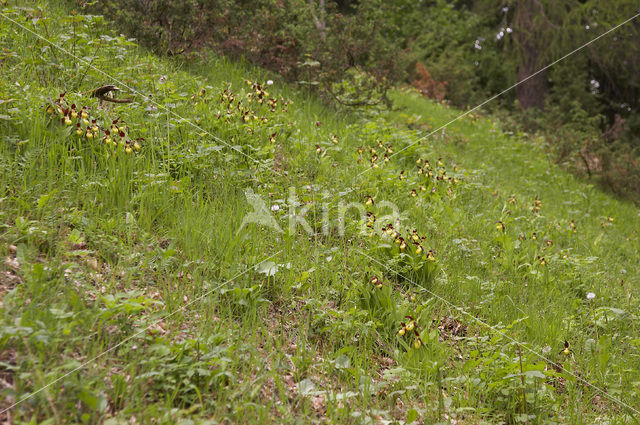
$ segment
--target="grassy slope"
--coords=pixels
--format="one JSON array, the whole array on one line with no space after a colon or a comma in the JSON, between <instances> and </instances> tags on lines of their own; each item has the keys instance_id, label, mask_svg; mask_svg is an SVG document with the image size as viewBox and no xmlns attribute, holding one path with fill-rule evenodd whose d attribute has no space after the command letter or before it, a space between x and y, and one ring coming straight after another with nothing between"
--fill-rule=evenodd
<instances>
[{"instance_id":1,"label":"grassy slope","mask_svg":"<svg viewBox=\"0 0 640 425\"><path fill-rule=\"evenodd\" d=\"M185 417L195 421L263 423L349 422L405 420L414 408L423 423L432 423L452 418L470 423L523 420L526 408L529 423L586 423L598 417L621 423L630 420L629 412L527 352L522 352L527 406L523 406L519 351L509 339L432 296L438 294L580 376L636 407L639 402L637 311L637 209L577 181L550 164L532 140L504 135L489 120L462 119L441 134L395 155L388 164L355 177L366 168L373 147L383 160L378 138L397 151L412 143L426 125L437 127L459 113L404 92L395 95L401 111L368 117L337 114L279 83L267 89L295 103L273 114L254 102L250 107L267 115L268 123L247 125L234 116L228 123L215 117L227 107L219 100L227 87L238 97L251 91L243 80L267 80L263 73L215 58L197 59L187 66L160 60L120 38L107 39L96 49L96 39L109 32L105 24L88 17L67 18L68 12L44 2L45 10L3 10L13 16L42 17L31 28L91 61L96 66L258 160L248 159L140 97L132 104L99 111L85 91L111 81L59 51L51 53L44 43L2 18L0 29L4 52L0 82L1 113L12 118L0 120L0 213L3 267L0 283L3 324L0 339L3 386L0 407L54 380L170 312L185 308L16 407L10 415L17 424L36 418L69 423L137 418L139 423L175 423ZM128 123L130 135L147 139L139 155L110 154L100 143L81 142L45 113L44 105L65 89L76 104L89 105L101 124L120 116ZM435 264L411 251L415 269L406 266L406 258L391 241L361 233L357 216L348 216L345 238L337 233L335 215L346 202L362 203L368 193L377 203L367 209L381 218L381 200L393 201L399 207L407 231L418 229L426 249L435 249ZM310 205L309 222L319 231L325 203L332 215L331 233L312 238L300 231L290 236L251 225L238 232L244 213L252 210L243 193L247 187L282 206L277 222L287 231L284 203L292 186L301 201ZM442 156L447 173L460 179L460 183L430 182L416 173L416 158L429 158L437 174L436 159ZM406 313L417 319L423 346L415 350L409 338L396 336ZM387 266L415 272L410 281L390 271ZM387 283L380 291L368 283L374 273ZM277 273L269 263L251 268L276 252ZM536 194L543 203L539 215L530 211ZM565 339L570 341L571 355L558 354ZM433 277L421 272L435 265L441 269ZM421 185L437 189L432 196L418 190ZM496 230L495 221L505 222L506 232ZM203 301L188 303L213 289ZM276 131L276 144L267 140Z\"/></svg>"}]
</instances>

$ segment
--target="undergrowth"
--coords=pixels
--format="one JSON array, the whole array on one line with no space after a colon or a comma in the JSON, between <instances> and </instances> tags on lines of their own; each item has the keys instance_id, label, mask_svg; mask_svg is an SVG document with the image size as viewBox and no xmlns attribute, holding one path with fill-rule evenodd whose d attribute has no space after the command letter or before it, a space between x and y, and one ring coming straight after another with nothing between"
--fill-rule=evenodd
<instances>
[{"instance_id":1,"label":"undergrowth","mask_svg":"<svg viewBox=\"0 0 640 425\"><path fill-rule=\"evenodd\" d=\"M0 253L3 259L0 277L0 409L20 402L3 416L11 423L529 423L636 423L633 408L640 404L640 341L637 337L637 209L569 176L550 163L534 137L503 133L498 122L476 116L465 117L417 144L418 139L460 113L402 90L393 94L398 110L387 112L337 113L262 71L214 56L203 56L188 64L155 57L124 37L111 33L106 18L77 14L48 2L24 2L24 7L3 8L0 27L2 46L0 88ZM112 103L89 96L94 88L115 83L134 102ZM56 49L17 23L65 48Z\"/></svg>"}]
</instances>

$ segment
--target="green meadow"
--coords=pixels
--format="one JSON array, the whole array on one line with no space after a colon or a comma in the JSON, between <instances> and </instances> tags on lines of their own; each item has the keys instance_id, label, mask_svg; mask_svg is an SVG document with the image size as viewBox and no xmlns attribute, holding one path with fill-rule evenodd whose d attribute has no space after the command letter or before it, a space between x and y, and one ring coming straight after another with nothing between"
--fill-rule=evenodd
<instances>
[{"instance_id":1,"label":"green meadow","mask_svg":"<svg viewBox=\"0 0 640 425\"><path fill-rule=\"evenodd\" d=\"M303 88L286 85L278 76L208 52L179 59L159 58L113 30L105 17L82 15L51 1L26 1L0 9L0 419L9 424L309 424L634 424L640 422L640 370L638 234L638 207L564 171L547 156L543 140L524 133L510 133L502 123L480 111L447 124L464 113L400 87L392 93L394 110L343 110L323 104ZM91 97L93 89L111 83L121 88L115 97L133 102L115 103Z\"/></svg>"}]
</instances>

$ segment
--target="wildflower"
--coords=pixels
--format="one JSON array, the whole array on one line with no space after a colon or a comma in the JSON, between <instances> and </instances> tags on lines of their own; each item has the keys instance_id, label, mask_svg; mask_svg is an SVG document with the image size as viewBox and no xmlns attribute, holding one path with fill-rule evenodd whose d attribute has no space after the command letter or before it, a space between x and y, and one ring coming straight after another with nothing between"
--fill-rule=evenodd
<instances>
[{"instance_id":1,"label":"wildflower","mask_svg":"<svg viewBox=\"0 0 640 425\"><path fill-rule=\"evenodd\" d=\"M538 213L540 210L542 206L542 202L538 199L538 197L537 195L534 201L534 205L533 208L532 208L535 213Z\"/></svg>"},{"instance_id":2,"label":"wildflower","mask_svg":"<svg viewBox=\"0 0 640 425\"><path fill-rule=\"evenodd\" d=\"M400 336L404 336L406 332L406 331L405 327L402 327L398 332L398 333Z\"/></svg>"},{"instance_id":3,"label":"wildflower","mask_svg":"<svg viewBox=\"0 0 640 425\"><path fill-rule=\"evenodd\" d=\"M377 140L378 146L379 148L383 148L384 146L381 140L379 139Z\"/></svg>"},{"instance_id":4,"label":"wildflower","mask_svg":"<svg viewBox=\"0 0 640 425\"><path fill-rule=\"evenodd\" d=\"M336 144L339 142L339 141L336 135L332 135L331 137L331 141Z\"/></svg>"},{"instance_id":5,"label":"wildflower","mask_svg":"<svg viewBox=\"0 0 640 425\"><path fill-rule=\"evenodd\" d=\"M596 295L594 294L596 293L590 292L586 294L586 298L589 300L590 300L594 299Z\"/></svg>"},{"instance_id":6,"label":"wildflower","mask_svg":"<svg viewBox=\"0 0 640 425\"><path fill-rule=\"evenodd\" d=\"M550 245L551 247L553 243L552 240L549 239L545 241L546 245L550 247Z\"/></svg>"},{"instance_id":7,"label":"wildflower","mask_svg":"<svg viewBox=\"0 0 640 425\"><path fill-rule=\"evenodd\" d=\"M406 244L403 238L401 237L398 239L400 240L400 244L399 247L401 252L403 252L405 250L406 246Z\"/></svg>"},{"instance_id":8,"label":"wildflower","mask_svg":"<svg viewBox=\"0 0 640 425\"><path fill-rule=\"evenodd\" d=\"M383 283L378 277L374 275L371 280L371 282L376 288L381 289L383 285Z\"/></svg>"},{"instance_id":9,"label":"wildflower","mask_svg":"<svg viewBox=\"0 0 640 425\"><path fill-rule=\"evenodd\" d=\"M419 164L417 165L421 164L422 160L423 159L419 158L416 160L416 164Z\"/></svg>"},{"instance_id":10,"label":"wildflower","mask_svg":"<svg viewBox=\"0 0 640 425\"><path fill-rule=\"evenodd\" d=\"M537 240L537 236L536 232L533 232L531 238L533 240Z\"/></svg>"},{"instance_id":11,"label":"wildflower","mask_svg":"<svg viewBox=\"0 0 640 425\"><path fill-rule=\"evenodd\" d=\"M68 126L72 124L72 120L68 117L65 117L64 120L64 124Z\"/></svg>"},{"instance_id":12,"label":"wildflower","mask_svg":"<svg viewBox=\"0 0 640 425\"><path fill-rule=\"evenodd\" d=\"M383 158L385 163L388 163L389 162L389 158L387 153L385 153L384 158Z\"/></svg>"},{"instance_id":13,"label":"wildflower","mask_svg":"<svg viewBox=\"0 0 640 425\"><path fill-rule=\"evenodd\" d=\"M423 251L423 249L421 245L419 243L415 242L414 243L416 246L416 253L417 255L421 255Z\"/></svg>"},{"instance_id":14,"label":"wildflower","mask_svg":"<svg viewBox=\"0 0 640 425\"><path fill-rule=\"evenodd\" d=\"M415 349L419 349L422 345L422 341L418 338L416 338L414 342L414 347Z\"/></svg>"},{"instance_id":15,"label":"wildflower","mask_svg":"<svg viewBox=\"0 0 640 425\"><path fill-rule=\"evenodd\" d=\"M416 300L416 296L413 294L411 294L409 298L411 300L409 301L415 302Z\"/></svg>"},{"instance_id":16,"label":"wildflower","mask_svg":"<svg viewBox=\"0 0 640 425\"><path fill-rule=\"evenodd\" d=\"M413 240L417 242L418 240L419 242L420 237L419 237L417 229L414 229L411 237L412 237Z\"/></svg>"},{"instance_id":17,"label":"wildflower","mask_svg":"<svg viewBox=\"0 0 640 425\"><path fill-rule=\"evenodd\" d=\"M419 168L418 171L418 175L422 175L424 173L424 169L423 168Z\"/></svg>"},{"instance_id":18,"label":"wildflower","mask_svg":"<svg viewBox=\"0 0 640 425\"><path fill-rule=\"evenodd\" d=\"M442 163L442 158L438 158L437 162L437 166L439 167L443 167L444 165L443 161Z\"/></svg>"},{"instance_id":19,"label":"wildflower","mask_svg":"<svg viewBox=\"0 0 640 425\"><path fill-rule=\"evenodd\" d=\"M415 327L415 323L413 320L411 321L406 325L406 329L409 331L412 331Z\"/></svg>"},{"instance_id":20,"label":"wildflower","mask_svg":"<svg viewBox=\"0 0 640 425\"><path fill-rule=\"evenodd\" d=\"M48 105L46 109L46 113L50 115L53 113L53 109L51 105Z\"/></svg>"},{"instance_id":21,"label":"wildflower","mask_svg":"<svg viewBox=\"0 0 640 425\"><path fill-rule=\"evenodd\" d=\"M537 256L539 257L537 257L540 262L541 267L542 266L545 266L547 264L545 258L543 257Z\"/></svg>"},{"instance_id":22,"label":"wildflower","mask_svg":"<svg viewBox=\"0 0 640 425\"><path fill-rule=\"evenodd\" d=\"M412 197L416 197L417 195L417 191L414 189L412 189L411 194Z\"/></svg>"},{"instance_id":23,"label":"wildflower","mask_svg":"<svg viewBox=\"0 0 640 425\"><path fill-rule=\"evenodd\" d=\"M91 139L93 138L93 134L88 128L85 134L85 136L87 139Z\"/></svg>"},{"instance_id":24,"label":"wildflower","mask_svg":"<svg viewBox=\"0 0 640 425\"><path fill-rule=\"evenodd\" d=\"M80 123L78 123L77 126L76 131L75 131L78 136L81 136L84 132L82 128L81 127Z\"/></svg>"},{"instance_id":25,"label":"wildflower","mask_svg":"<svg viewBox=\"0 0 640 425\"><path fill-rule=\"evenodd\" d=\"M511 195L508 201L509 204L515 204L516 200L516 199L515 195Z\"/></svg>"},{"instance_id":26,"label":"wildflower","mask_svg":"<svg viewBox=\"0 0 640 425\"><path fill-rule=\"evenodd\" d=\"M367 212L368 221L367 222L366 226L372 228L376 220L376 216L372 213L371 212Z\"/></svg>"},{"instance_id":27,"label":"wildflower","mask_svg":"<svg viewBox=\"0 0 640 425\"><path fill-rule=\"evenodd\" d=\"M392 154L393 153L392 146L393 145L388 145L386 149L386 151L388 154Z\"/></svg>"},{"instance_id":28,"label":"wildflower","mask_svg":"<svg viewBox=\"0 0 640 425\"><path fill-rule=\"evenodd\" d=\"M568 341L565 340L564 344L564 348L560 353L565 355L569 355L571 352Z\"/></svg>"},{"instance_id":29,"label":"wildflower","mask_svg":"<svg viewBox=\"0 0 640 425\"><path fill-rule=\"evenodd\" d=\"M404 171L403 169L400 173L399 178L401 181L405 179L404 175Z\"/></svg>"},{"instance_id":30,"label":"wildflower","mask_svg":"<svg viewBox=\"0 0 640 425\"><path fill-rule=\"evenodd\" d=\"M608 217L608 221L611 223L614 222L614 218L612 217Z\"/></svg>"},{"instance_id":31,"label":"wildflower","mask_svg":"<svg viewBox=\"0 0 640 425\"><path fill-rule=\"evenodd\" d=\"M358 146L356 151L357 151L358 154L362 154L363 151L361 146Z\"/></svg>"},{"instance_id":32,"label":"wildflower","mask_svg":"<svg viewBox=\"0 0 640 425\"><path fill-rule=\"evenodd\" d=\"M387 235L391 235L392 234L394 230L392 225L390 224L388 224L385 230L385 232Z\"/></svg>"},{"instance_id":33,"label":"wildflower","mask_svg":"<svg viewBox=\"0 0 640 425\"><path fill-rule=\"evenodd\" d=\"M420 190L422 191L426 191L427 190L425 186L420 186Z\"/></svg>"},{"instance_id":34,"label":"wildflower","mask_svg":"<svg viewBox=\"0 0 640 425\"><path fill-rule=\"evenodd\" d=\"M435 261L435 251L431 250L429 250L427 254L427 259L431 261Z\"/></svg>"},{"instance_id":35,"label":"wildflower","mask_svg":"<svg viewBox=\"0 0 640 425\"><path fill-rule=\"evenodd\" d=\"M366 199L365 205L370 206L375 204L374 200L370 195L366 195L367 201Z\"/></svg>"},{"instance_id":36,"label":"wildflower","mask_svg":"<svg viewBox=\"0 0 640 425\"><path fill-rule=\"evenodd\" d=\"M275 137L277 133L272 133L270 137L269 136L269 140L271 143L275 143L276 141Z\"/></svg>"},{"instance_id":37,"label":"wildflower","mask_svg":"<svg viewBox=\"0 0 640 425\"><path fill-rule=\"evenodd\" d=\"M322 152L322 148L317 144L315 145L316 151L316 152L319 156Z\"/></svg>"},{"instance_id":38,"label":"wildflower","mask_svg":"<svg viewBox=\"0 0 640 425\"><path fill-rule=\"evenodd\" d=\"M506 228L503 222L499 221L497 221L496 224L496 230L504 232Z\"/></svg>"},{"instance_id":39,"label":"wildflower","mask_svg":"<svg viewBox=\"0 0 640 425\"><path fill-rule=\"evenodd\" d=\"M136 139L136 141L134 141L133 147L136 152L140 151L141 150L141 146L139 142L140 139Z\"/></svg>"}]
</instances>

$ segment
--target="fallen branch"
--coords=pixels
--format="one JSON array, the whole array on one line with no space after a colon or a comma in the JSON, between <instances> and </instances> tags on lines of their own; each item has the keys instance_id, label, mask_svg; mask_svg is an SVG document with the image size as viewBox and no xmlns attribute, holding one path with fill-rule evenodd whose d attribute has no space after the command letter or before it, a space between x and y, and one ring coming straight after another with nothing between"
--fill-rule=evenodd
<instances>
[{"instance_id":1,"label":"fallen branch","mask_svg":"<svg viewBox=\"0 0 640 425\"><path fill-rule=\"evenodd\" d=\"M99 100L116 103L129 103L133 102L133 99L116 99L112 97L112 92L119 91L121 90L113 85L106 85L95 89L91 92L91 97L98 98Z\"/></svg>"}]
</instances>

